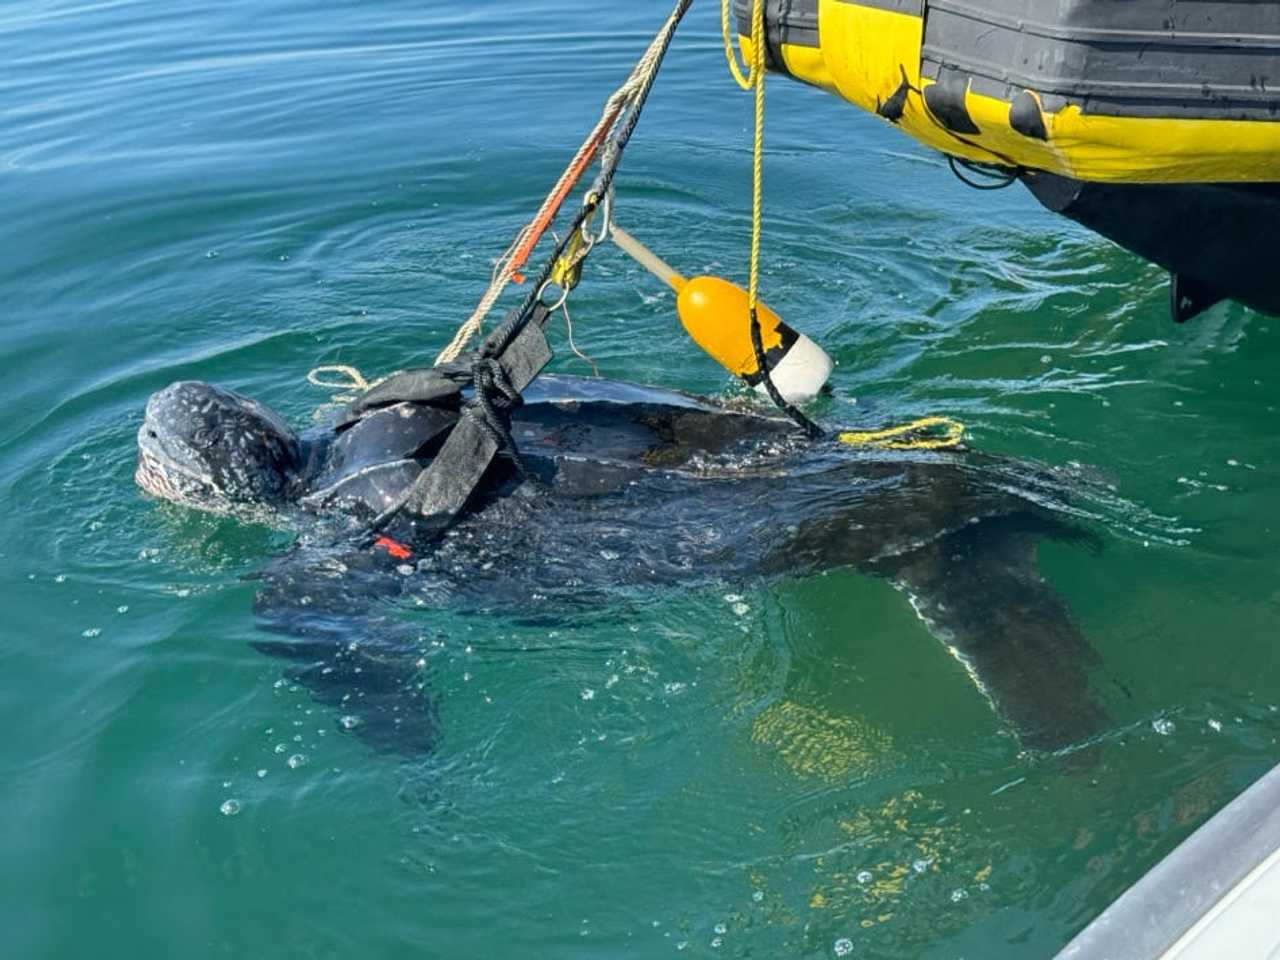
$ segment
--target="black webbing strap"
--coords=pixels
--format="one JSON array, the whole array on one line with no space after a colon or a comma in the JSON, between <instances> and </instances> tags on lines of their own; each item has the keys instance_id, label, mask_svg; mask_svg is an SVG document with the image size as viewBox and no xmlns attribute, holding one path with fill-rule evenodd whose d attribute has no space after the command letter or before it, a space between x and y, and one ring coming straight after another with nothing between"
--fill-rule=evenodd
<instances>
[{"instance_id":1,"label":"black webbing strap","mask_svg":"<svg viewBox=\"0 0 1280 960\"><path fill-rule=\"evenodd\" d=\"M479 356L476 362L476 396L464 406L458 422L434 460L416 479L409 489L370 525L377 532L401 511L411 514L427 535L439 534L449 527L464 509L490 465L504 447L514 450L509 437L509 415L519 401L519 396L548 363L553 355L542 328L549 311L539 303L522 329L497 356Z\"/></svg>"},{"instance_id":2,"label":"black webbing strap","mask_svg":"<svg viewBox=\"0 0 1280 960\"><path fill-rule=\"evenodd\" d=\"M757 308L753 306L750 310L750 337L757 369L754 382L748 380L753 386L757 383L763 383L772 402L799 426L810 440L821 439L824 434L821 428L794 405L785 399L773 381L767 357L763 347L761 327Z\"/></svg>"}]
</instances>

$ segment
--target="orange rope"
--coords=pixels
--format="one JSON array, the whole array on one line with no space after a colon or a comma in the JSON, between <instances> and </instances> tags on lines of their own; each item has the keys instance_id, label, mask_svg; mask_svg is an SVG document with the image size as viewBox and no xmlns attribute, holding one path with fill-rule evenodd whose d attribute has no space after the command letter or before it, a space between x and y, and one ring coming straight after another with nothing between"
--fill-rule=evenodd
<instances>
[{"instance_id":1,"label":"orange rope","mask_svg":"<svg viewBox=\"0 0 1280 960\"><path fill-rule=\"evenodd\" d=\"M461 325L451 341L437 356L435 363L440 364L456 359L474 334L478 332L484 320L510 281L524 282L519 273L556 216L564 202L608 141L611 132L624 112L652 79L688 4L682 3L658 33L623 85L610 96L599 120L585 140L533 219L520 231L504 254L495 262L489 286L470 317Z\"/></svg>"},{"instance_id":2,"label":"orange rope","mask_svg":"<svg viewBox=\"0 0 1280 960\"><path fill-rule=\"evenodd\" d=\"M526 264L532 252L554 219L562 204L594 160L623 107L621 102L605 113L583 143L560 179L552 190L531 222L522 231L509 261L510 277L517 283L523 283L525 279L519 272Z\"/></svg>"}]
</instances>

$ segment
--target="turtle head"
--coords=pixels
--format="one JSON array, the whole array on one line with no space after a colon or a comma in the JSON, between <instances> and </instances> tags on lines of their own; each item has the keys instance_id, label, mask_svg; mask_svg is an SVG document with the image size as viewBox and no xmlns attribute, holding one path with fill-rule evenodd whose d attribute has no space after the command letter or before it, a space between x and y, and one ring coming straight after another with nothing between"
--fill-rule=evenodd
<instances>
[{"instance_id":1,"label":"turtle head","mask_svg":"<svg viewBox=\"0 0 1280 960\"><path fill-rule=\"evenodd\" d=\"M138 437L138 462L135 479L140 488L158 497L198 509L230 513L245 508L281 505L292 497L302 459L301 442L283 420L261 404L235 392L196 381L179 381L151 396Z\"/></svg>"}]
</instances>

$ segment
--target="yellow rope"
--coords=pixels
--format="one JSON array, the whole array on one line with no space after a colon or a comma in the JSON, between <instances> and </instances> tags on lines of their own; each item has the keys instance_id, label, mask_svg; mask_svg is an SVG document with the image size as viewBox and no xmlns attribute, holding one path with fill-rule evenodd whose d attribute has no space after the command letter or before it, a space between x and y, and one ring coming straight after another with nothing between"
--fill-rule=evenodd
<instances>
[{"instance_id":1,"label":"yellow rope","mask_svg":"<svg viewBox=\"0 0 1280 960\"><path fill-rule=\"evenodd\" d=\"M751 35L751 61L748 75L744 75L739 65L734 48L731 27L731 0L722 0L721 16L725 53L734 80L745 90L754 92L754 117L752 183L752 219L748 295L748 309L755 309L758 303L759 267L762 227L762 201L766 63L765 54L766 35L765 30L764 0L753 0Z\"/></svg>"},{"instance_id":2,"label":"yellow rope","mask_svg":"<svg viewBox=\"0 0 1280 960\"><path fill-rule=\"evenodd\" d=\"M756 309L758 300L759 266L762 226L762 194L765 93L765 37L764 0L755 0L752 41L753 53L753 71L755 75L754 100L755 110L753 144L752 227L748 297L749 310Z\"/></svg>"},{"instance_id":3,"label":"yellow rope","mask_svg":"<svg viewBox=\"0 0 1280 960\"><path fill-rule=\"evenodd\" d=\"M731 19L732 0L721 0L721 16L725 53L733 78L743 90L752 91L755 96L752 181L752 225L748 296L749 310L758 304L759 265L762 227L762 196L766 61L766 30L764 0L753 0L751 31L751 56L748 73L744 75L735 52ZM963 424L951 418L931 416L902 425L875 431L840 433L837 438L846 445L901 450L936 450L958 447L962 441L965 429Z\"/></svg>"},{"instance_id":4,"label":"yellow rope","mask_svg":"<svg viewBox=\"0 0 1280 960\"><path fill-rule=\"evenodd\" d=\"M910 423L874 431L850 431L840 433L837 438L840 442L850 446L898 450L938 450L958 447L963 439L965 428L961 422L948 417L931 416L916 420Z\"/></svg>"}]
</instances>

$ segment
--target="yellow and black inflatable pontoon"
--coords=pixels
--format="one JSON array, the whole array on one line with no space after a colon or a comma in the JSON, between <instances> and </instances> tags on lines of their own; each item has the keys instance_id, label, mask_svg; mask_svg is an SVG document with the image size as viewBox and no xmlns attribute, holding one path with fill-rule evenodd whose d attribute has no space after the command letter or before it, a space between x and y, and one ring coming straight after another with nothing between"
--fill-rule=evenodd
<instances>
[{"instance_id":1,"label":"yellow and black inflatable pontoon","mask_svg":"<svg viewBox=\"0 0 1280 960\"><path fill-rule=\"evenodd\" d=\"M1272 0L765 0L767 58L770 68L826 90L895 124L919 141L965 163L999 168L1022 180L1039 201L1171 271L1171 312L1180 322L1223 298L1236 299L1261 311L1280 312L1280 3ZM753 0L734 0L740 42L749 51Z\"/></svg>"}]
</instances>

